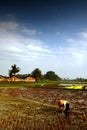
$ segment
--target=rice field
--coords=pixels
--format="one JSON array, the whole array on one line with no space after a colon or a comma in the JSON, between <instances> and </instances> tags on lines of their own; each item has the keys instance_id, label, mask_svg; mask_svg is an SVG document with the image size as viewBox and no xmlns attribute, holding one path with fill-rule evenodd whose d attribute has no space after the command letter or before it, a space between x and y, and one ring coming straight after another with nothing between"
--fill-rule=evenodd
<instances>
[{"instance_id":1,"label":"rice field","mask_svg":"<svg viewBox=\"0 0 87 130\"><path fill-rule=\"evenodd\" d=\"M77 90L71 90L59 89L39 88L26 87L22 87L20 88L1 88L0 91L0 130L87 130L87 91ZM69 101L70 103L70 110L68 114L66 115L63 113L58 113L58 107L56 103L57 98L58 99L64 99Z\"/></svg>"}]
</instances>

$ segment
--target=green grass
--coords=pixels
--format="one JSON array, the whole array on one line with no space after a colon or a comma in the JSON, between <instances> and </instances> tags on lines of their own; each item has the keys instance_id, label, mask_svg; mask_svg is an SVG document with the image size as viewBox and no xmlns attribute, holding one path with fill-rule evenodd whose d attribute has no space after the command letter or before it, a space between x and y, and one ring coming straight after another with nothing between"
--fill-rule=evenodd
<instances>
[{"instance_id":1,"label":"green grass","mask_svg":"<svg viewBox=\"0 0 87 130\"><path fill-rule=\"evenodd\" d=\"M3 81L4 82L0 82L0 88L5 87L42 87L48 85L56 85L60 83L57 81L41 81L33 83L31 82L26 82L20 81L22 82L18 81L13 81L9 82Z\"/></svg>"},{"instance_id":2,"label":"green grass","mask_svg":"<svg viewBox=\"0 0 87 130\"><path fill-rule=\"evenodd\" d=\"M23 82L17 82L13 81L15 82L0 82L0 87L20 87L31 86L40 85L42 83L35 83Z\"/></svg>"},{"instance_id":3,"label":"green grass","mask_svg":"<svg viewBox=\"0 0 87 130\"><path fill-rule=\"evenodd\" d=\"M66 82L68 83L61 81L52 81L46 80L48 81L44 80L40 80L42 81L34 82L35 83L30 82L16 81L7 82L7 81L0 82L0 88L7 87L11 88L18 87L38 87L51 88L59 88L60 87L70 89L83 89L83 86L82 85L78 85L64 86L60 86L60 84L70 84L70 82ZM79 84L79 82L72 82L72 84ZM81 84L86 84L86 81L85 83L81 82L83 83Z\"/></svg>"}]
</instances>

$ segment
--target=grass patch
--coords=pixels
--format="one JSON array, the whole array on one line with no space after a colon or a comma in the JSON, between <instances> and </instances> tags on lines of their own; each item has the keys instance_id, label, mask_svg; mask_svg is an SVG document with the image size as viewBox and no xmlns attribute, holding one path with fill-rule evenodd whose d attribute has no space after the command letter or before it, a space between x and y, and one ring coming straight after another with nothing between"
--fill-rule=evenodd
<instances>
[{"instance_id":1,"label":"grass patch","mask_svg":"<svg viewBox=\"0 0 87 130\"><path fill-rule=\"evenodd\" d=\"M4 81L2 82L0 82L0 88L6 87L4 88L8 87L11 88L11 87L15 88L13 87L51 87L51 88L56 86L57 88L59 83L60 82L54 81L48 81L50 82L46 81L47 82L44 81L40 82L42 81L33 83L29 82L25 82L21 81L22 82L18 81L17 82L13 81L9 82L5 81L7 82Z\"/></svg>"}]
</instances>

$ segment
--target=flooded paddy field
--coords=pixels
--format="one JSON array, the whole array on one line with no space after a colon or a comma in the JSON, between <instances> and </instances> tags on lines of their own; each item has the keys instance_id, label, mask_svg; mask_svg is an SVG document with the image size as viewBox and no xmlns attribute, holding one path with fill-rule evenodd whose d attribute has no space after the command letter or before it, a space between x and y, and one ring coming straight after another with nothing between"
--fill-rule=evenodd
<instances>
[{"instance_id":1,"label":"flooded paddy field","mask_svg":"<svg viewBox=\"0 0 87 130\"><path fill-rule=\"evenodd\" d=\"M78 130L87 130L87 91L83 90L71 90L47 88L41 88L23 87L21 88L4 88L0 89L0 130ZM68 114L69 115L58 113L58 107L56 101L56 100L60 100L58 99L64 99L69 101L70 103L70 110Z\"/></svg>"}]
</instances>

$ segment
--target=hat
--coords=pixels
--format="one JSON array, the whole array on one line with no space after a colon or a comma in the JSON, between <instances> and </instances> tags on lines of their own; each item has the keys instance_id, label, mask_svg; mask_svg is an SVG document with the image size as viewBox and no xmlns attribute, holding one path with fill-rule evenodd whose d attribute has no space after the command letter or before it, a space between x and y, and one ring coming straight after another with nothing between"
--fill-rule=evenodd
<instances>
[{"instance_id":1,"label":"hat","mask_svg":"<svg viewBox=\"0 0 87 130\"><path fill-rule=\"evenodd\" d=\"M59 106L64 104L64 101L63 100L59 100L58 103Z\"/></svg>"}]
</instances>

